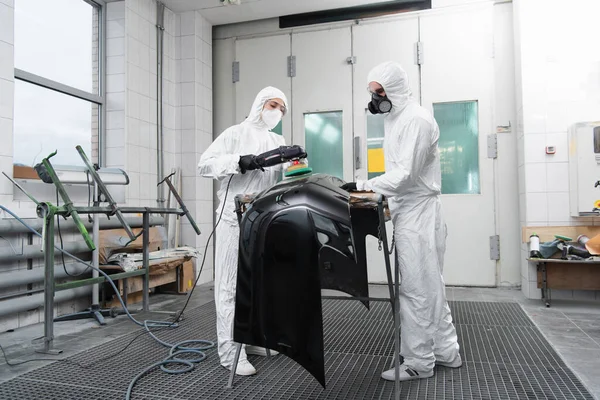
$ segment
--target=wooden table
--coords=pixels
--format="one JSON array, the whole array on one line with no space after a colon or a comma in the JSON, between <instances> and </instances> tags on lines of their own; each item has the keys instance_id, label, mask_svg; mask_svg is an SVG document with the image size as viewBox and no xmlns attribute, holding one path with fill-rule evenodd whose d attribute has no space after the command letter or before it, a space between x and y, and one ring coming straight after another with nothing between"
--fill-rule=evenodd
<instances>
[{"instance_id":1,"label":"wooden table","mask_svg":"<svg viewBox=\"0 0 600 400\"><path fill-rule=\"evenodd\" d=\"M535 259L529 258L528 261L537 264L538 286L541 290L542 300L545 303L546 307L550 307L551 299L551 289L568 290L600 290L600 261L571 260L555 259Z\"/></svg>"}]
</instances>

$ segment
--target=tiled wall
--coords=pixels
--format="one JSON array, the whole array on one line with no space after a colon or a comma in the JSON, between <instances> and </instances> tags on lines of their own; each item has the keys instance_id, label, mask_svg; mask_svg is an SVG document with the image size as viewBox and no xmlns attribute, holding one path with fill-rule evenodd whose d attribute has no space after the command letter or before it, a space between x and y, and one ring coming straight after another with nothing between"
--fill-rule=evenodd
<instances>
[{"instance_id":1,"label":"tiled wall","mask_svg":"<svg viewBox=\"0 0 600 400\"><path fill-rule=\"evenodd\" d=\"M131 179L127 192L127 205L156 205L157 114L156 15L156 2L152 0L127 0L107 3L107 104L106 159L107 165L126 169ZM202 231L202 236L196 236L187 222L182 222L182 243L203 249L213 224L212 181L195 177L196 166L201 152L212 142L212 57L211 40L212 26L194 11L183 15L186 27L181 31L182 17L166 9L165 13L163 82L164 142L164 172L168 173L174 168L184 168L182 194L191 212ZM0 149L0 170L12 175L14 79L14 0L0 0L0 134L2 138ZM0 178L0 203L16 211L22 216L35 217L35 210L29 203L13 201L13 188L8 180ZM0 319L0 332L43 321L43 310L34 310ZM89 306L89 297L57 304L55 313L60 315L81 310ZM8 271L42 267L42 260L35 260L29 266L26 261L0 264L0 278ZM200 282L212 281L212 245L209 250ZM182 60L192 60L193 69L185 71L185 102L186 111L182 113ZM26 235L9 237L10 243L17 248L28 239ZM0 290L0 294L42 287L42 282L28 287ZM79 234L62 232L64 242L80 240ZM0 239L0 247L10 247L5 240ZM40 244L36 237L32 244ZM190 98L189 87L193 88ZM181 46L183 36L185 47Z\"/></svg>"},{"instance_id":2,"label":"tiled wall","mask_svg":"<svg viewBox=\"0 0 600 400\"><path fill-rule=\"evenodd\" d=\"M14 4L13 0L0 0L0 134L2 138L2 146L0 146L0 171L4 171L12 177L13 131L14 65ZM0 204L10 204L12 201L12 184L6 179L0 179Z\"/></svg>"},{"instance_id":3,"label":"tiled wall","mask_svg":"<svg viewBox=\"0 0 600 400\"><path fill-rule=\"evenodd\" d=\"M128 195L128 203L134 205L155 206L157 197L156 189L157 177L157 81L156 50L156 3L152 1L126 1L126 29L125 36L126 55L126 111L125 115L126 133L126 149L127 170L131 175L131 181L139 183L131 186Z\"/></svg>"},{"instance_id":4,"label":"tiled wall","mask_svg":"<svg viewBox=\"0 0 600 400\"><path fill-rule=\"evenodd\" d=\"M568 7L543 0L516 0L514 4L515 14L516 62L519 120L519 186L521 215L520 219L523 226L597 225L600 221L589 218L571 218L569 212L568 155L567 128L576 122L600 119L600 53L591 50L600 45L595 18L600 12L600 2L577 0L569 3ZM536 286L536 269L525 261L527 254L527 243L522 246L522 284L525 295L533 298L541 296ZM600 293L589 292L553 291L553 298L573 298L600 299ZM545 146L556 146L556 155L545 155Z\"/></svg>"},{"instance_id":5,"label":"tiled wall","mask_svg":"<svg viewBox=\"0 0 600 400\"><path fill-rule=\"evenodd\" d=\"M203 252L206 241L212 230L213 218L213 203L212 180L198 177L196 166L203 151L209 146L213 139L212 126L212 25L197 12L187 12L178 15L179 28L176 39L177 52L176 56L180 69L177 86L180 108L181 155L183 176L183 197L190 210L195 210L196 220L203 234L197 237L187 220L182 222L182 235L184 243L196 247L201 247ZM201 281L212 281L213 268L212 255L208 254L202 274Z\"/></svg>"},{"instance_id":6,"label":"tiled wall","mask_svg":"<svg viewBox=\"0 0 600 400\"><path fill-rule=\"evenodd\" d=\"M126 96L125 75L125 2L107 3L107 28L106 51L107 56L106 65L106 158L106 163L108 167L126 168L125 147L126 140L125 123L125 103ZM133 181L127 191L132 191ZM140 185L137 179L135 185Z\"/></svg>"},{"instance_id":7,"label":"tiled wall","mask_svg":"<svg viewBox=\"0 0 600 400\"><path fill-rule=\"evenodd\" d=\"M128 171L131 181L127 193L128 205L156 205L157 119L156 80L157 73L156 58L156 2L148 0L108 3L108 84L107 149L107 161L110 166L122 167ZM212 26L197 12L175 14L169 10L165 10L164 52L163 67L163 135L164 173L168 175L175 167L183 173L181 194L202 232L201 236L197 236L186 219L182 219L181 244L203 249L213 226L212 181L196 177L196 165L201 154L212 141ZM200 282L212 281L212 246L209 250Z\"/></svg>"}]
</instances>

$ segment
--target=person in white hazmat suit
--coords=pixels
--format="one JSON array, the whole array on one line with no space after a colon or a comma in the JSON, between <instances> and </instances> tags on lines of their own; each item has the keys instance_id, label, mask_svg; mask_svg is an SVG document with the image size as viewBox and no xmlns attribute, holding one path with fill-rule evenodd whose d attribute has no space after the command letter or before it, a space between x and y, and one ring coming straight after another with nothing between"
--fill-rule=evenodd
<instances>
[{"instance_id":1,"label":"person in white hazmat suit","mask_svg":"<svg viewBox=\"0 0 600 400\"><path fill-rule=\"evenodd\" d=\"M385 62L372 69L368 76L369 90L373 98L368 107L371 112L385 114L384 127L384 143L385 173L370 180L351 182L341 186L347 190L372 191L387 196L393 223L396 254L400 269L400 294L401 354L404 360L400 369L400 381L432 377L435 364L450 367L462 366L456 332L446 298L442 273L447 233L440 202L441 186L440 158L438 149L439 129L434 117L412 98L406 73L397 62ZM395 370L391 369L382 373L382 379L395 380Z\"/></svg>"},{"instance_id":2,"label":"person in white hazmat suit","mask_svg":"<svg viewBox=\"0 0 600 400\"><path fill-rule=\"evenodd\" d=\"M285 164L262 169L253 158L257 155L284 145L285 141L283 137L271 131L286 113L288 108L287 99L283 92L273 87L267 87L259 92L246 119L241 123L224 130L201 156L198 166L200 176L216 179L221 182L218 192L219 204L217 211L217 218L222 214L221 219L216 229L215 274L214 291L217 320L218 350L221 364L231 371L234 362L236 346L233 340L233 331L238 260L239 229L234 200L236 195L258 193L275 184ZM247 358L247 354L266 355L266 349L252 346L243 346L236 370L237 375L252 375L257 372ZM271 350L272 355L278 354Z\"/></svg>"}]
</instances>

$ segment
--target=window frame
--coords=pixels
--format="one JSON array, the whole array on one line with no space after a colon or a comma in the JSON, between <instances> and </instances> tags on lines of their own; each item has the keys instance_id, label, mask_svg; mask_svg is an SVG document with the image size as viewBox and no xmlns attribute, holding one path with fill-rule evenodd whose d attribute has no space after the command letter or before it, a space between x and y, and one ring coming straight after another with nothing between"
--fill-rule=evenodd
<instances>
[{"instance_id":1,"label":"window frame","mask_svg":"<svg viewBox=\"0 0 600 400\"><path fill-rule=\"evenodd\" d=\"M98 93L88 92L63 83L34 74L18 68L14 68L14 79L32 84L50 90L87 101L98 106L98 164L101 168L106 165L106 46L107 13L105 0L80 0L96 8L98 16ZM17 178L15 178L26 190L28 186L31 188L36 188L41 197L52 199L55 194L55 189L54 185L43 184L40 188L41 181ZM22 202L20 191L13 188L13 202ZM13 130L13 153L14 151L15 132ZM39 193L40 189L43 193Z\"/></svg>"},{"instance_id":2,"label":"window frame","mask_svg":"<svg viewBox=\"0 0 600 400\"><path fill-rule=\"evenodd\" d=\"M105 149L106 121L106 28L107 24L106 7L106 2L103 0L80 0L96 8L98 13L98 93L89 92L17 68L14 68L14 79L22 81L39 86L46 89L87 101L98 106L98 163L101 167L105 165L106 154Z\"/></svg>"}]
</instances>

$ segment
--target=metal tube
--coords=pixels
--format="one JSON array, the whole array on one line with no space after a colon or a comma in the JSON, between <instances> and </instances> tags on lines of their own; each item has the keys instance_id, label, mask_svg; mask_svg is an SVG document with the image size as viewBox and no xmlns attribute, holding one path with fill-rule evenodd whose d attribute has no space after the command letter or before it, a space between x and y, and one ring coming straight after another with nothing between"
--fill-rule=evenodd
<instances>
[{"instance_id":1,"label":"metal tube","mask_svg":"<svg viewBox=\"0 0 600 400\"><path fill-rule=\"evenodd\" d=\"M33 290L28 290L24 291L16 292L0 295L0 300L4 300L10 298L18 297L37 293L43 293L44 289L31 289Z\"/></svg>"},{"instance_id":2,"label":"metal tube","mask_svg":"<svg viewBox=\"0 0 600 400\"><path fill-rule=\"evenodd\" d=\"M4 289L8 288L21 286L33 283L37 283L43 281L45 276L45 269L40 268L29 270L23 270L6 272L0 274L0 289ZM70 274L74 275L78 275L84 272L87 267L77 263L70 264L65 264ZM68 277L62 265L54 265L54 273L55 279L60 279ZM85 277L83 276L77 278L80 279Z\"/></svg>"},{"instance_id":3,"label":"metal tube","mask_svg":"<svg viewBox=\"0 0 600 400\"><path fill-rule=\"evenodd\" d=\"M46 224L44 241L45 245L45 266L44 295L44 344L43 353L50 353L52 348L53 334L54 302L54 217L51 211L45 217Z\"/></svg>"},{"instance_id":4,"label":"metal tube","mask_svg":"<svg viewBox=\"0 0 600 400\"><path fill-rule=\"evenodd\" d=\"M11 218L12 219L0 219L0 235L24 233L29 233L30 231L24 226L16 220ZM100 217L100 229L112 229L121 228L120 222L114 218L108 219L105 217ZM125 219L132 228L138 228L143 226L143 217L129 217ZM26 221L32 228L39 231L43 226L43 220L38 218L32 219L27 218ZM61 230L64 232L75 230L76 228L75 224L70 219L61 223ZM159 216L150 216L150 226L164 225L164 218ZM84 224L88 229L92 228L92 224L86 221Z\"/></svg>"},{"instance_id":5,"label":"metal tube","mask_svg":"<svg viewBox=\"0 0 600 400\"><path fill-rule=\"evenodd\" d=\"M8 247L0 248L0 262L5 261L10 261L30 259L39 259L44 256L41 245L25 245L20 248L15 248L20 253L15 253L12 248ZM74 254L89 253L89 249L85 243L83 241L79 242L68 242L64 244L64 250ZM2 282L0 282L0 287L2 287ZM63 230L61 224L61 231Z\"/></svg>"},{"instance_id":6,"label":"metal tube","mask_svg":"<svg viewBox=\"0 0 600 400\"><path fill-rule=\"evenodd\" d=\"M98 133L99 137L98 150L98 164L101 168L106 166L106 153L107 149L106 142L106 108L106 98L107 68L106 46L107 38L107 8L104 3L102 6L98 8L100 15L98 38L99 50L98 58L99 74L98 78L99 86L99 93L103 102L99 107L100 114L99 117L99 129Z\"/></svg>"},{"instance_id":7,"label":"metal tube","mask_svg":"<svg viewBox=\"0 0 600 400\"><path fill-rule=\"evenodd\" d=\"M106 200L109 204L117 218L121 223L123 228L131 240L134 241L136 237L131 228L127 223L124 218L121 211L112 197L106 186L98 174L98 173L84 152L82 147L78 145L76 148L85 165L86 165L96 185L98 191L103 193ZM93 251L93 243L86 232L81 231L82 234L86 240L92 242L90 247ZM71 216L77 223L79 219L76 211L72 210L71 212ZM56 181L55 184L59 190L61 185ZM66 203L65 206L69 206Z\"/></svg>"},{"instance_id":8,"label":"metal tube","mask_svg":"<svg viewBox=\"0 0 600 400\"><path fill-rule=\"evenodd\" d=\"M395 379L394 392L396 400L400 400L400 382L399 378L400 364L399 358L400 352L400 324L399 301L399 282L400 276L398 258L394 256L395 262L395 289L392 294L390 287L390 293L394 298L393 305L394 335L394 359ZM378 209L381 238L383 246L386 265L388 272L390 269L389 262L390 253L387 238L387 233L385 223L385 219L383 203L383 197L380 197L378 203ZM388 274L388 280L390 277L389 272Z\"/></svg>"},{"instance_id":9,"label":"metal tube","mask_svg":"<svg viewBox=\"0 0 600 400\"><path fill-rule=\"evenodd\" d=\"M92 264L95 268L99 268L99 214L94 215L93 228L93 239L95 246L92 255ZM92 288L92 307L99 305L99 284L94 284ZM98 185L96 181L94 184L94 205L98 199ZM92 277L96 279L99 275L99 273L96 269L92 269Z\"/></svg>"},{"instance_id":10,"label":"metal tube","mask_svg":"<svg viewBox=\"0 0 600 400\"><path fill-rule=\"evenodd\" d=\"M96 278L83 279L55 285L55 290L57 293L64 290L68 290L80 287L96 284L102 283L107 281L106 277L100 276ZM129 277L140 276L145 274L145 271L140 269L134 271L118 273L110 275L111 280L116 281L120 279L125 279Z\"/></svg>"},{"instance_id":11,"label":"metal tube","mask_svg":"<svg viewBox=\"0 0 600 400\"><path fill-rule=\"evenodd\" d=\"M145 212L143 216L144 225L143 228L143 265L145 273L143 283L143 311L149 311L149 213Z\"/></svg>"},{"instance_id":12,"label":"metal tube","mask_svg":"<svg viewBox=\"0 0 600 400\"><path fill-rule=\"evenodd\" d=\"M184 210L178 208L174 208L166 209L168 208L144 207L119 207L118 211L124 214L142 214L146 212L153 214L170 214L183 215L185 214ZM85 214L106 214L110 215L114 213L114 209L110 207L95 207L77 207L76 209L78 213ZM64 215L69 212L65 209L60 209L55 213L59 215Z\"/></svg>"},{"instance_id":13,"label":"metal tube","mask_svg":"<svg viewBox=\"0 0 600 400\"><path fill-rule=\"evenodd\" d=\"M177 191L171 181L169 176L164 179L170 189L170 193L172 193L179 205L182 210L198 236L201 232L190 213L185 204L177 192Z\"/></svg>"},{"instance_id":14,"label":"metal tube","mask_svg":"<svg viewBox=\"0 0 600 400\"><path fill-rule=\"evenodd\" d=\"M93 250L94 246L93 242L88 232L83 223L83 221L79 216L64 186L58 177L50 161L50 158L56 155L56 151L42 160L42 162L47 172L64 202L63 210L66 210L74 222L84 239L90 249Z\"/></svg>"},{"instance_id":15,"label":"metal tube","mask_svg":"<svg viewBox=\"0 0 600 400\"><path fill-rule=\"evenodd\" d=\"M163 92L162 88L163 80L163 72L164 34L164 12L165 8L164 4L157 0L157 19L156 23L157 53L157 135L157 181L159 182L163 179L164 175L163 142ZM157 185L157 206L162 207L165 202L163 189L161 185Z\"/></svg>"},{"instance_id":16,"label":"metal tube","mask_svg":"<svg viewBox=\"0 0 600 400\"><path fill-rule=\"evenodd\" d=\"M4 300L0 302L0 317L14 314L38 308L44 305L44 293L40 293L29 296L22 296L12 299ZM59 303L87 296L91 293L91 286L57 292L53 302Z\"/></svg>"}]
</instances>

